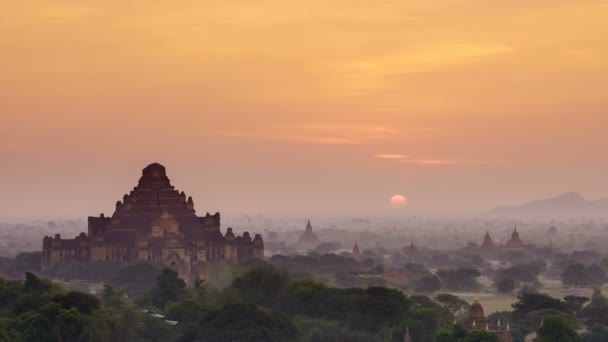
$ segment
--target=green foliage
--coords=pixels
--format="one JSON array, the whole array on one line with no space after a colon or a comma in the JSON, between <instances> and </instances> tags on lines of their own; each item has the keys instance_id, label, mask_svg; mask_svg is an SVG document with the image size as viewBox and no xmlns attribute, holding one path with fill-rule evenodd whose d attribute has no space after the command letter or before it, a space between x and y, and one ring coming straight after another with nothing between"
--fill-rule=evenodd
<instances>
[{"instance_id":1,"label":"green foliage","mask_svg":"<svg viewBox=\"0 0 608 342\"><path fill-rule=\"evenodd\" d=\"M71 291L63 295L56 295L53 299L53 301L61 305L64 309L75 308L80 312L87 315L91 315L94 311L100 307L101 303L98 298L92 295L80 292Z\"/></svg>"},{"instance_id":2,"label":"green foliage","mask_svg":"<svg viewBox=\"0 0 608 342\"><path fill-rule=\"evenodd\" d=\"M517 327L524 336L536 330L542 318L550 316L560 316L576 325L576 319L573 315L573 312L570 305L548 295L535 292L525 292L517 296L518 302L512 304L513 309L511 316L512 328Z\"/></svg>"},{"instance_id":3,"label":"green foliage","mask_svg":"<svg viewBox=\"0 0 608 342\"><path fill-rule=\"evenodd\" d=\"M605 270L600 266L596 264L594 264L587 267L586 268L592 283L594 284L601 285L607 282L608 280L608 276Z\"/></svg>"},{"instance_id":4,"label":"green foliage","mask_svg":"<svg viewBox=\"0 0 608 342\"><path fill-rule=\"evenodd\" d=\"M227 305L223 308L212 312L204 317L197 329L194 337L194 341L207 341L211 342L220 341L232 341L236 342L241 341L253 342L258 341L270 342L275 341L288 341L294 339L296 331L293 324L288 317L278 313L261 309L253 305L245 304L241 305Z\"/></svg>"},{"instance_id":5,"label":"green foliage","mask_svg":"<svg viewBox=\"0 0 608 342\"><path fill-rule=\"evenodd\" d=\"M434 342L499 342L498 336L492 333L487 332L483 331L466 331L462 325L457 324L451 327L443 327L438 329L434 337Z\"/></svg>"},{"instance_id":6,"label":"green foliage","mask_svg":"<svg viewBox=\"0 0 608 342\"><path fill-rule=\"evenodd\" d=\"M245 303L242 292L238 289L234 288L226 288L219 292L219 302L223 307L223 305L232 304L243 304Z\"/></svg>"},{"instance_id":7,"label":"green foliage","mask_svg":"<svg viewBox=\"0 0 608 342\"><path fill-rule=\"evenodd\" d=\"M120 308L125 307L127 303L125 296L125 291L121 290L115 290L110 284L105 284L101 293L101 299L104 306L112 308Z\"/></svg>"},{"instance_id":8,"label":"green foliage","mask_svg":"<svg viewBox=\"0 0 608 342\"><path fill-rule=\"evenodd\" d=\"M202 279L197 277L194 281L192 289L193 299L196 301L202 302L207 294L207 286L206 282Z\"/></svg>"},{"instance_id":9,"label":"green foliage","mask_svg":"<svg viewBox=\"0 0 608 342\"><path fill-rule=\"evenodd\" d=\"M183 324L194 324L200 321L207 313L211 312L214 308L200 303L191 299L189 299L182 302L168 304L165 310L165 317L170 320L177 321Z\"/></svg>"},{"instance_id":10,"label":"green foliage","mask_svg":"<svg viewBox=\"0 0 608 342\"><path fill-rule=\"evenodd\" d=\"M387 321L385 323L381 325L379 329L374 338L374 342L390 342L392 339L392 331Z\"/></svg>"},{"instance_id":11,"label":"green foliage","mask_svg":"<svg viewBox=\"0 0 608 342\"><path fill-rule=\"evenodd\" d=\"M608 326L608 300L604 297L602 293L599 289L595 289L590 302L587 306L583 308L581 316L586 319L585 323L587 327L591 327L597 325L603 325Z\"/></svg>"},{"instance_id":12,"label":"green foliage","mask_svg":"<svg viewBox=\"0 0 608 342\"><path fill-rule=\"evenodd\" d=\"M50 302L40 308L22 314L15 318L15 325L25 341L66 341L79 340L84 328L84 322L79 312L74 308L64 309L57 303Z\"/></svg>"},{"instance_id":13,"label":"green foliage","mask_svg":"<svg viewBox=\"0 0 608 342\"><path fill-rule=\"evenodd\" d=\"M84 263L73 261L56 265L47 270L44 271L44 274L51 277L68 280L77 279L96 282L103 282L108 281L116 274L120 271L122 267L120 263L108 260L100 260L91 262Z\"/></svg>"},{"instance_id":14,"label":"green foliage","mask_svg":"<svg viewBox=\"0 0 608 342\"><path fill-rule=\"evenodd\" d=\"M175 341L178 336L174 327L164 322L164 320L152 317L146 313L136 310L130 307L125 307L120 309L110 308L103 308L94 312L90 319L85 331L86 341L99 342L134 341L133 342L155 341L160 342L171 341Z\"/></svg>"},{"instance_id":15,"label":"green foliage","mask_svg":"<svg viewBox=\"0 0 608 342\"><path fill-rule=\"evenodd\" d=\"M590 300L590 298L582 296L570 295L568 295L563 298L565 303L569 306L571 311L577 313L579 313L582 309L583 305Z\"/></svg>"},{"instance_id":16,"label":"green foliage","mask_svg":"<svg viewBox=\"0 0 608 342\"><path fill-rule=\"evenodd\" d=\"M503 278L510 278L516 281L521 282L534 282L538 281L538 277L542 270L537 264L527 264L525 265L517 265L507 268L502 268L497 270L494 277L495 281L499 281Z\"/></svg>"},{"instance_id":17,"label":"green foliage","mask_svg":"<svg viewBox=\"0 0 608 342\"><path fill-rule=\"evenodd\" d=\"M440 319L440 324L450 324L457 318L459 314L466 312L470 306L466 301L458 297L451 294L447 294L443 293L445 294L440 294L435 297L435 301L438 305L438 311Z\"/></svg>"},{"instance_id":18,"label":"green foliage","mask_svg":"<svg viewBox=\"0 0 608 342\"><path fill-rule=\"evenodd\" d=\"M504 278L500 278L500 280L495 283L496 289L497 287L498 292L503 293L513 293L517 286L516 280L510 277L502 277Z\"/></svg>"},{"instance_id":19,"label":"green foliage","mask_svg":"<svg viewBox=\"0 0 608 342\"><path fill-rule=\"evenodd\" d=\"M440 278L435 275L428 275L420 278L415 281L414 286L414 291L420 293L430 293L438 291L441 289L441 283Z\"/></svg>"},{"instance_id":20,"label":"green foliage","mask_svg":"<svg viewBox=\"0 0 608 342\"><path fill-rule=\"evenodd\" d=\"M525 317L526 314L535 311L547 309L553 309L567 314L571 313L570 308L567 304L559 300L548 295L534 292L526 292L517 296L518 302L511 305L514 309L512 315L515 320Z\"/></svg>"},{"instance_id":21,"label":"green foliage","mask_svg":"<svg viewBox=\"0 0 608 342\"><path fill-rule=\"evenodd\" d=\"M576 263L566 267L563 271L561 277L562 283L566 285L578 286L582 286L591 285L592 281L588 271L584 265L580 263Z\"/></svg>"},{"instance_id":22,"label":"green foliage","mask_svg":"<svg viewBox=\"0 0 608 342\"><path fill-rule=\"evenodd\" d=\"M443 288L452 291L468 291L480 288L480 286L476 278L482 275L477 269L471 269L461 268L454 270L445 270L441 269L437 271L437 276L440 278L443 285Z\"/></svg>"},{"instance_id":23,"label":"green foliage","mask_svg":"<svg viewBox=\"0 0 608 342\"><path fill-rule=\"evenodd\" d=\"M0 277L0 308L4 307L8 304L12 302L20 295L22 287L22 282L14 280L6 280Z\"/></svg>"},{"instance_id":24,"label":"green foliage","mask_svg":"<svg viewBox=\"0 0 608 342\"><path fill-rule=\"evenodd\" d=\"M184 280L179 278L177 272L169 268L164 268L161 273L157 278L155 287L151 290L148 298L151 304L163 310L169 302L178 302L184 300L189 297Z\"/></svg>"},{"instance_id":25,"label":"green foliage","mask_svg":"<svg viewBox=\"0 0 608 342\"><path fill-rule=\"evenodd\" d=\"M432 275L431 271L423 265L421 264L412 263L408 263L403 266L402 270L410 275L415 276L421 277L422 276L428 276Z\"/></svg>"},{"instance_id":26,"label":"green foliage","mask_svg":"<svg viewBox=\"0 0 608 342\"><path fill-rule=\"evenodd\" d=\"M410 303L402 293L396 290L379 287L372 287L365 289L356 288L346 289L328 288L321 284L306 281L292 283L282 291L281 300L283 310L289 314L304 315L311 317L343 321L360 330L376 332L382 324L388 321L390 325L394 325L408 317Z\"/></svg>"},{"instance_id":27,"label":"green foliage","mask_svg":"<svg viewBox=\"0 0 608 342\"><path fill-rule=\"evenodd\" d=\"M43 293L60 292L61 290L50 281L45 279L38 278L34 273L26 272L26 278L23 284L23 291L30 293L38 293L42 294Z\"/></svg>"},{"instance_id":28,"label":"green foliage","mask_svg":"<svg viewBox=\"0 0 608 342\"><path fill-rule=\"evenodd\" d=\"M256 266L242 276L234 280L232 287L240 290L246 303L260 305L273 308L277 308L279 304L277 295L288 283L290 279L287 273L283 271L279 271L270 264Z\"/></svg>"},{"instance_id":29,"label":"green foliage","mask_svg":"<svg viewBox=\"0 0 608 342\"><path fill-rule=\"evenodd\" d=\"M162 266L156 263L142 262L125 266L117 273L112 277L108 283L115 289L124 290L129 297L135 299L147 292L151 290L155 283L157 278L161 272Z\"/></svg>"},{"instance_id":30,"label":"green foliage","mask_svg":"<svg viewBox=\"0 0 608 342\"><path fill-rule=\"evenodd\" d=\"M319 274L333 274L337 272L356 274L358 270L364 267L351 258L330 254L319 255L314 253L307 255L295 255L291 256L275 255L270 258L270 263L276 267L283 269L287 269L291 272L300 272L302 271L318 275Z\"/></svg>"},{"instance_id":31,"label":"green foliage","mask_svg":"<svg viewBox=\"0 0 608 342\"><path fill-rule=\"evenodd\" d=\"M544 323L542 327L539 328L537 332L540 342L576 342L581 341L580 337L576 332L564 318L557 316L552 316L544 319Z\"/></svg>"},{"instance_id":32,"label":"green foliage","mask_svg":"<svg viewBox=\"0 0 608 342\"><path fill-rule=\"evenodd\" d=\"M464 342L468 334L462 325L458 324L451 327L443 327L437 330L433 340L435 342Z\"/></svg>"},{"instance_id":33,"label":"green foliage","mask_svg":"<svg viewBox=\"0 0 608 342\"><path fill-rule=\"evenodd\" d=\"M465 337L464 342L498 342L499 340L497 335L488 332L482 331L472 331Z\"/></svg>"},{"instance_id":34,"label":"green foliage","mask_svg":"<svg viewBox=\"0 0 608 342\"><path fill-rule=\"evenodd\" d=\"M21 277L25 272L38 273L41 271L42 259L42 252L23 252L18 254L11 260L7 260L8 262L3 272L12 277Z\"/></svg>"},{"instance_id":35,"label":"green foliage","mask_svg":"<svg viewBox=\"0 0 608 342\"><path fill-rule=\"evenodd\" d=\"M369 333L353 330L344 325L342 322L318 319L313 319L296 316L293 320L296 327L297 335L299 336L297 340L301 342L313 342L336 341L363 342L367 342L373 340L373 336Z\"/></svg>"},{"instance_id":36,"label":"green foliage","mask_svg":"<svg viewBox=\"0 0 608 342\"><path fill-rule=\"evenodd\" d=\"M603 342L608 341L608 326L600 325L596 325L591 328L590 332L586 333L582 337L583 342Z\"/></svg>"}]
</instances>

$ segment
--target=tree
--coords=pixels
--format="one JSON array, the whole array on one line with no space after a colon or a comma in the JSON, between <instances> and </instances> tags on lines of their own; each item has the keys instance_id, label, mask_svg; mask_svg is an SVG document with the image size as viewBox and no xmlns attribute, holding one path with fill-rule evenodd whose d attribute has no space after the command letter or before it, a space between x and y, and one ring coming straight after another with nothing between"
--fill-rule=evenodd
<instances>
[{"instance_id":1,"label":"tree","mask_svg":"<svg viewBox=\"0 0 608 342\"><path fill-rule=\"evenodd\" d=\"M596 284L601 285L607 282L608 280L608 276L605 270L600 266L596 264L587 267L587 273L588 273L592 283Z\"/></svg>"},{"instance_id":2,"label":"tree","mask_svg":"<svg viewBox=\"0 0 608 342\"><path fill-rule=\"evenodd\" d=\"M10 262L5 269L5 273L11 276L16 277L21 277L24 273L29 272L36 273L40 272L42 263L42 252L23 252L16 255L14 259L10 261Z\"/></svg>"},{"instance_id":3,"label":"tree","mask_svg":"<svg viewBox=\"0 0 608 342\"><path fill-rule=\"evenodd\" d=\"M549 309L553 309L567 314L571 313L570 307L565 303L556 298L554 298L546 294L531 292L526 292L517 296L518 302L512 304L513 309L512 316L514 320L524 319L527 314L531 312Z\"/></svg>"},{"instance_id":4,"label":"tree","mask_svg":"<svg viewBox=\"0 0 608 342\"><path fill-rule=\"evenodd\" d=\"M70 341L77 340L83 331L83 321L78 312L74 307L67 310L61 308L59 304L51 302L37 310L25 313L17 318L16 326L22 333L24 340L36 342L51 341Z\"/></svg>"},{"instance_id":5,"label":"tree","mask_svg":"<svg viewBox=\"0 0 608 342\"><path fill-rule=\"evenodd\" d=\"M603 342L608 341L608 326L600 325L596 325L591 328L590 332L584 334L582 338L583 342Z\"/></svg>"},{"instance_id":6,"label":"tree","mask_svg":"<svg viewBox=\"0 0 608 342\"><path fill-rule=\"evenodd\" d=\"M529 264L525 265L516 265L509 268L504 268L497 270L493 279L498 280L508 277L520 282L536 282L541 271L541 266L534 264Z\"/></svg>"},{"instance_id":7,"label":"tree","mask_svg":"<svg viewBox=\"0 0 608 342\"><path fill-rule=\"evenodd\" d=\"M88 294L80 292L75 291L71 291L64 295L58 295L54 297L53 301L61 305L65 309L73 308L77 309L81 313L87 315L91 315L101 304L99 300L95 296Z\"/></svg>"},{"instance_id":8,"label":"tree","mask_svg":"<svg viewBox=\"0 0 608 342\"><path fill-rule=\"evenodd\" d=\"M271 265L264 265L253 268L242 276L233 281L232 287L240 290L246 303L260 305L274 308L278 307L278 295L283 287L287 285L289 281L289 277L287 273L283 271L279 271Z\"/></svg>"},{"instance_id":9,"label":"tree","mask_svg":"<svg viewBox=\"0 0 608 342\"><path fill-rule=\"evenodd\" d=\"M104 287L101 294L101 299L103 303L106 307L117 308L123 308L126 304L125 291L121 290L115 290L112 286L108 284L104 284Z\"/></svg>"},{"instance_id":10,"label":"tree","mask_svg":"<svg viewBox=\"0 0 608 342\"><path fill-rule=\"evenodd\" d=\"M179 278L177 272L169 268L164 268L161 273L157 278L156 285L152 290L150 294L150 298L151 304L159 308L164 309L169 302L176 302L184 300L188 297L188 293L186 289L186 284L183 280Z\"/></svg>"},{"instance_id":11,"label":"tree","mask_svg":"<svg viewBox=\"0 0 608 342\"><path fill-rule=\"evenodd\" d=\"M435 275L429 275L419 278L414 284L414 291L422 293L429 293L439 291L441 288L441 282L439 278Z\"/></svg>"},{"instance_id":12,"label":"tree","mask_svg":"<svg viewBox=\"0 0 608 342\"><path fill-rule=\"evenodd\" d=\"M459 342L463 341L468 336L467 332L462 325L458 324L453 325L455 326L449 327L443 327L437 330L434 337L434 342Z\"/></svg>"},{"instance_id":13,"label":"tree","mask_svg":"<svg viewBox=\"0 0 608 342\"><path fill-rule=\"evenodd\" d=\"M177 321L183 324L192 324L197 323L203 318L206 313L210 312L213 308L204 305L191 299L189 299L182 302L176 303L172 303L168 304L165 310L165 315L167 319Z\"/></svg>"},{"instance_id":14,"label":"tree","mask_svg":"<svg viewBox=\"0 0 608 342\"><path fill-rule=\"evenodd\" d=\"M192 291L193 289L193 299L198 302L202 302L204 299L207 293L207 286L206 281L198 277L197 276L194 280L193 286Z\"/></svg>"},{"instance_id":15,"label":"tree","mask_svg":"<svg viewBox=\"0 0 608 342\"><path fill-rule=\"evenodd\" d=\"M146 262L141 262L125 266L114 276L110 279L109 283L113 288L126 291L126 293L130 298L135 299L153 288L156 280L163 267L159 264Z\"/></svg>"},{"instance_id":16,"label":"tree","mask_svg":"<svg viewBox=\"0 0 608 342\"><path fill-rule=\"evenodd\" d=\"M590 298L582 296L570 295L568 295L563 298L566 303L574 313L580 313L584 304L590 300Z\"/></svg>"},{"instance_id":17,"label":"tree","mask_svg":"<svg viewBox=\"0 0 608 342\"><path fill-rule=\"evenodd\" d=\"M444 293L436 296L435 300L439 305L440 316L442 324L451 324L457 316L461 313L469 309L469 303L462 299L458 297L451 294Z\"/></svg>"},{"instance_id":18,"label":"tree","mask_svg":"<svg viewBox=\"0 0 608 342\"><path fill-rule=\"evenodd\" d=\"M516 289L517 285L516 281L513 278L509 277L502 277L495 285L497 289L500 293L511 293Z\"/></svg>"},{"instance_id":19,"label":"tree","mask_svg":"<svg viewBox=\"0 0 608 342\"><path fill-rule=\"evenodd\" d=\"M608 301L603 295L600 289L595 289L590 302L587 306L583 308L581 316L585 318L587 327L592 327L596 325L604 325L608 326Z\"/></svg>"},{"instance_id":20,"label":"tree","mask_svg":"<svg viewBox=\"0 0 608 342\"><path fill-rule=\"evenodd\" d=\"M480 286L476 278L482 275L477 269L471 269L461 268L454 270L445 270L441 269L437 271L437 276L440 278L444 288L451 291L468 291L476 289Z\"/></svg>"},{"instance_id":21,"label":"tree","mask_svg":"<svg viewBox=\"0 0 608 342\"><path fill-rule=\"evenodd\" d=\"M380 327L376 335L375 336L374 341L379 342L390 342L392 338L392 334L390 326L388 322L384 322Z\"/></svg>"},{"instance_id":22,"label":"tree","mask_svg":"<svg viewBox=\"0 0 608 342\"><path fill-rule=\"evenodd\" d=\"M236 342L243 341L259 342L288 341L293 340L295 336L295 327L288 317L278 313L267 310L263 310L253 305L247 304L241 305L226 305L223 309L216 310L205 316L196 330L195 341L207 341L211 342L220 341L232 341Z\"/></svg>"},{"instance_id":23,"label":"tree","mask_svg":"<svg viewBox=\"0 0 608 342\"><path fill-rule=\"evenodd\" d=\"M50 281L46 279L39 278L34 274L26 271L26 278L23 284L23 291L33 293L47 293L56 290L58 290L54 292L60 292L59 288Z\"/></svg>"},{"instance_id":24,"label":"tree","mask_svg":"<svg viewBox=\"0 0 608 342\"><path fill-rule=\"evenodd\" d=\"M482 331L471 331L466 337L463 342L498 342L499 340L497 335L488 332Z\"/></svg>"},{"instance_id":25,"label":"tree","mask_svg":"<svg viewBox=\"0 0 608 342\"><path fill-rule=\"evenodd\" d=\"M540 342L576 342L581 341L580 337L564 318L557 316L552 316L544 319L544 324L539 328L537 332Z\"/></svg>"},{"instance_id":26,"label":"tree","mask_svg":"<svg viewBox=\"0 0 608 342\"><path fill-rule=\"evenodd\" d=\"M566 285L578 286L582 286L591 285L592 281L588 272L584 265L580 263L576 263L566 267L563 272L561 277L562 283Z\"/></svg>"}]
</instances>

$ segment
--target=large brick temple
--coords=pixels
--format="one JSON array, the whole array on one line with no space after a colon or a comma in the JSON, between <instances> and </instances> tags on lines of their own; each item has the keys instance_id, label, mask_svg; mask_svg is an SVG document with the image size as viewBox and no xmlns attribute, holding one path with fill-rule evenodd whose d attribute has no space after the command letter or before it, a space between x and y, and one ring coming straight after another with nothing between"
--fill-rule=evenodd
<instances>
[{"instance_id":1,"label":"large brick temple","mask_svg":"<svg viewBox=\"0 0 608 342\"><path fill-rule=\"evenodd\" d=\"M196 277L207 278L207 266L213 262L232 263L251 258L264 258L264 245L261 235L256 234L253 240L247 231L241 236L235 236L230 227L223 236L220 230L220 214L197 216L192 198L177 190L171 185L164 166L155 163L144 168L138 184L129 194L125 194L122 201L117 202L114 214L109 218L103 215L88 218L88 234L83 232L74 239L62 239L58 233L53 237L46 236L43 240L43 269L67 262L88 262L102 260L109 260L122 263L128 263L145 260L159 261L175 269L183 279L190 281Z\"/></svg>"}]
</instances>

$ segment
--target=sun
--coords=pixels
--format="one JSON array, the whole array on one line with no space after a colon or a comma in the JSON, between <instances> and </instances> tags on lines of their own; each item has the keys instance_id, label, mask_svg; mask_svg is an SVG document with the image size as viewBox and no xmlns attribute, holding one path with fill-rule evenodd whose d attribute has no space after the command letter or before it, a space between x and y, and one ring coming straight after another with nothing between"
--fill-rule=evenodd
<instances>
[{"instance_id":1,"label":"sun","mask_svg":"<svg viewBox=\"0 0 608 342\"><path fill-rule=\"evenodd\" d=\"M395 208L403 207L403 206L407 205L407 198L402 195L401 195L398 194L391 197L389 202L392 207Z\"/></svg>"}]
</instances>

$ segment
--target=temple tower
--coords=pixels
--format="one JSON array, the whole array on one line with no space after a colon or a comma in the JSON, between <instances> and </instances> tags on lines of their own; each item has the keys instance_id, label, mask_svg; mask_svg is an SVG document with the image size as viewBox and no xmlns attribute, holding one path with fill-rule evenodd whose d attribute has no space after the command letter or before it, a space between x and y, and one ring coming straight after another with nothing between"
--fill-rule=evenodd
<instances>
[{"instance_id":1,"label":"temple tower","mask_svg":"<svg viewBox=\"0 0 608 342\"><path fill-rule=\"evenodd\" d=\"M490 250L494 248L495 246L490 236L489 231L487 231L482 244L481 247L483 249Z\"/></svg>"}]
</instances>

